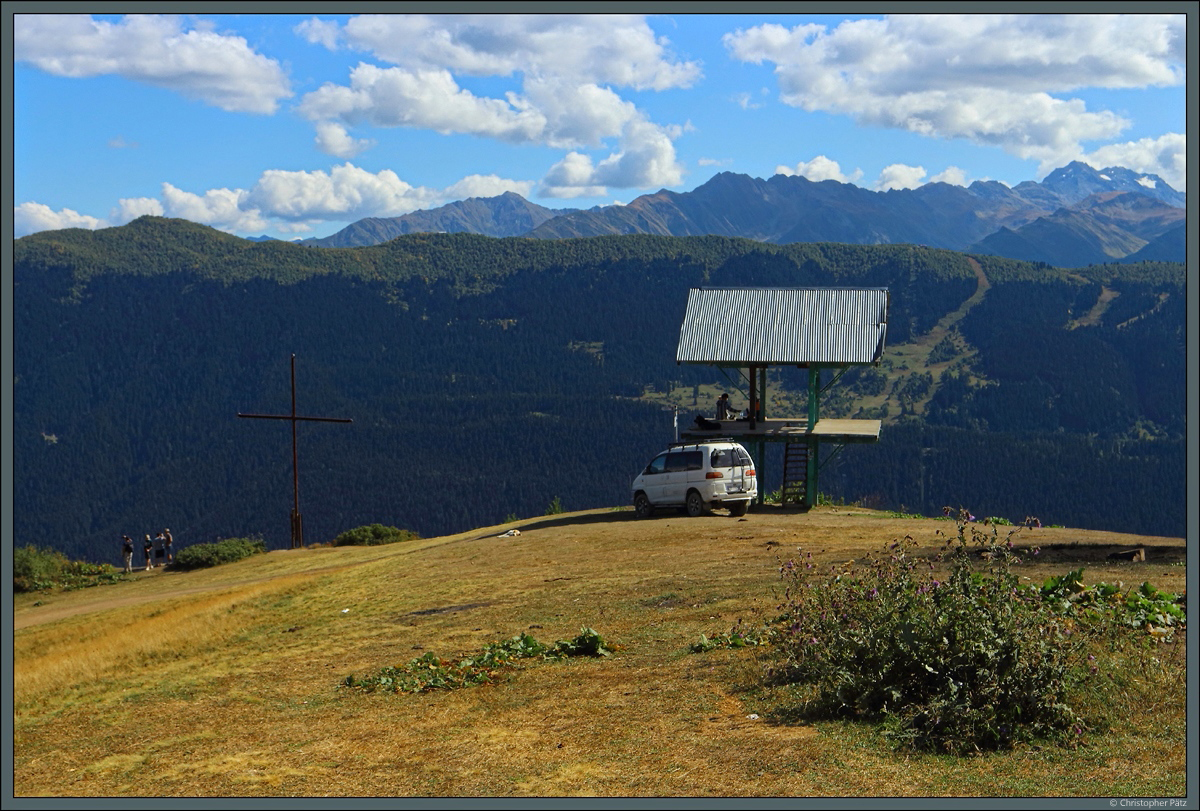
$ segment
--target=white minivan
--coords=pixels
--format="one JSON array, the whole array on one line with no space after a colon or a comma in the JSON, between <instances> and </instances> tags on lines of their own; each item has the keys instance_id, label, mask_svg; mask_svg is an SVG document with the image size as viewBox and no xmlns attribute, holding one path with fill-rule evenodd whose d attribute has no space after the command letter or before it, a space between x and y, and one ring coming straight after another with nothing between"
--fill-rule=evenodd
<instances>
[{"instance_id":1,"label":"white minivan","mask_svg":"<svg viewBox=\"0 0 1200 811\"><path fill-rule=\"evenodd\" d=\"M742 445L729 439L715 439L674 444L654 458L632 482L633 505L639 517L650 517L656 508L667 507L684 508L689 516L699 516L712 507L728 508L732 516L743 516L757 495L757 478L751 457Z\"/></svg>"}]
</instances>

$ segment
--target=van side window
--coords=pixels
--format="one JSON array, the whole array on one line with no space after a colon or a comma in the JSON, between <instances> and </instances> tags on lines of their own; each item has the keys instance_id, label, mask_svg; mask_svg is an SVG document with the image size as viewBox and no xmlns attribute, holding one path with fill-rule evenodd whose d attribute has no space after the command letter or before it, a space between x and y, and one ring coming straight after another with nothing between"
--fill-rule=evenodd
<instances>
[{"instance_id":1,"label":"van side window","mask_svg":"<svg viewBox=\"0 0 1200 811\"><path fill-rule=\"evenodd\" d=\"M648 474L656 474L665 472L666 468L665 465L667 458L667 454L661 454L653 460L647 467L645 472Z\"/></svg>"},{"instance_id":2,"label":"van side window","mask_svg":"<svg viewBox=\"0 0 1200 811\"><path fill-rule=\"evenodd\" d=\"M669 453L667 457L666 472L681 472L691 470L699 470L703 469L703 455L701 451L680 451Z\"/></svg>"}]
</instances>

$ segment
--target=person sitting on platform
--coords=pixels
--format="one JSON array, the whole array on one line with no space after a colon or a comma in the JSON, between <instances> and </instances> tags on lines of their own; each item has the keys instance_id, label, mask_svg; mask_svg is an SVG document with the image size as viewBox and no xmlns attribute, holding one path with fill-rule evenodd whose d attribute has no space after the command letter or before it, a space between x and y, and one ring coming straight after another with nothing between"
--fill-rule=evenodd
<instances>
[{"instance_id":1,"label":"person sitting on platform","mask_svg":"<svg viewBox=\"0 0 1200 811\"><path fill-rule=\"evenodd\" d=\"M724 393L717 399L717 420L726 420L731 418L731 408L728 393Z\"/></svg>"}]
</instances>

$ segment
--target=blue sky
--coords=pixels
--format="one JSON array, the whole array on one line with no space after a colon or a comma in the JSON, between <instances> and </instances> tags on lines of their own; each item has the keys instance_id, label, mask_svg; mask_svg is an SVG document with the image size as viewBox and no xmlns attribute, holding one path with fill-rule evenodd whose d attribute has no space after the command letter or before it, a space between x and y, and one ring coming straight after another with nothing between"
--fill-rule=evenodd
<instances>
[{"instance_id":1,"label":"blue sky","mask_svg":"<svg viewBox=\"0 0 1200 811\"><path fill-rule=\"evenodd\" d=\"M58 227L114 227L143 214L180 217L244 236L322 237L364 217L386 217L511 190L551 208L620 204L662 188L687 192L723 170L764 178L781 173L848 182L873 190L909 188L937 180L966 186L977 180L1034 181L1073 160L1155 174L1185 192L1185 19L1181 2L1175 15L630 15L557 16L295 15L12 15L14 66L13 186L15 236Z\"/></svg>"}]
</instances>

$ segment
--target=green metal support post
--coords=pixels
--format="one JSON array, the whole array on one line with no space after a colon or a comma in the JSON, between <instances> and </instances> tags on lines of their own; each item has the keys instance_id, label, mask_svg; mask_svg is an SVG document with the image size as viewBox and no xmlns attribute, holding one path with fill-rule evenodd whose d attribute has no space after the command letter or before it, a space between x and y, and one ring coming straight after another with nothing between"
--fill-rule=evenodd
<instances>
[{"instance_id":1,"label":"green metal support post","mask_svg":"<svg viewBox=\"0 0 1200 811\"><path fill-rule=\"evenodd\" d=\"M819 394L820 372L819 367L810 364L808 371L808 434L806 438L808 445L808 450L805 493L805 504L810 508L816 505L818 482L818 456L819 442L812 432L819 418Z\"/></svg>"}]
</instances>

